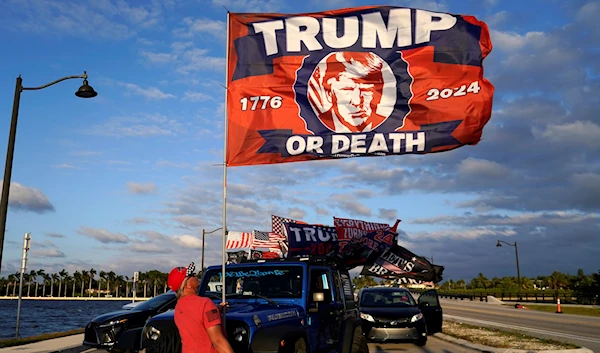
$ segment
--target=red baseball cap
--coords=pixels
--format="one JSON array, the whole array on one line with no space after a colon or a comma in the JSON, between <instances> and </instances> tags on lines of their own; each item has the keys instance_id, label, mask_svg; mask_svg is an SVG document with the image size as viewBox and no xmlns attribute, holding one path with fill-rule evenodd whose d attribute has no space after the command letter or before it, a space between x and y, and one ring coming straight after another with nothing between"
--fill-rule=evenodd
<instances>
[{"instance_id":1,"label":"red baseball cap","mask_svg":"<svg viewBox=\"0 0 600 353\"><path fill-rule=\"evenodd\" d=\"M176 267L169 273L167 283L170 289L175 292L179 289L186 278L194 276L195 266L193 262L186 267Z\"/></svg>"}]
</instances>

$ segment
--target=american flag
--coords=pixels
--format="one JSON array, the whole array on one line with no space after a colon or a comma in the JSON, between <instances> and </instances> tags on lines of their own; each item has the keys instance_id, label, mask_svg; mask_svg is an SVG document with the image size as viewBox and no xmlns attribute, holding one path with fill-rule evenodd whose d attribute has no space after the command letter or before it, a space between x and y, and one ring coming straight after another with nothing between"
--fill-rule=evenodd
<instances>
[{"instance_id":1,"label":"american flag","mask_svg":"<svg viewBox=\"0 0 600 353\"><path fill-rule=\"evenodd\" d=\"M252 246L254 239L253 233L243 232L228 231L226 246L226 250L227 249L250 248Z\"/></svg>"},{"instance_id":2,"label":"american flag","mask_svg":"<svg viewBox=\"0 0 600 353\"><path fill-rule=\"evenodd\" d=\"M281 251L281 244L286 241L286 236L282 235L271 232L267 232L254 230L254 240L252 246L254 248L258 248L275 249Z\"/></svg>"}]
</instances>

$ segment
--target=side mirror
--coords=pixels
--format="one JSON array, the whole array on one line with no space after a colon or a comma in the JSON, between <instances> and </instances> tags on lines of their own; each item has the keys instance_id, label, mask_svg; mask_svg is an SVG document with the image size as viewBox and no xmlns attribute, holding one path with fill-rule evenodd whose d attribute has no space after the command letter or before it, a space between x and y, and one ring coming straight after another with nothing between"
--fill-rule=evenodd
<instances>
[{"instance_id":1,"label":"side mirror","mask_svg":"<svg viewBox=\"0 0 600 353\"><path fill-rule=\"evenodd\" d=\"M324 293L322 292L317 292L313 293L313 302L323 302L325 298L324 297Z\"/></svg>"}]
</instances>

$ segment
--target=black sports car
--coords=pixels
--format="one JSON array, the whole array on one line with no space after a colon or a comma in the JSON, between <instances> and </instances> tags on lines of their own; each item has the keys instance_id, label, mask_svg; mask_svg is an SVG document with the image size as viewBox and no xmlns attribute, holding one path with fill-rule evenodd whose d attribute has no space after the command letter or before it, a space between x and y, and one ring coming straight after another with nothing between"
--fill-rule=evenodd
<instances>
[{"instance_id":1,"label":"black sports car","mask_svg":"<svg viewBox=\"0 0 600 353\"><path fill-rule=\"evenodd\" d=\"M101 348L115 352L124 352L130 350L139 350L142 329L146 321L153 316L174 309L176 302L176 297L174 292L170 291L143 302L128 310L121 310L108 313L98 316L91 320L85 328L83 345L97 348Z\"/></svg>"},{"instance_id":2,"label":"black sports car","mask_svg":"<svg viewBox=\"0 0 600 353\"><path fill-rule=\"evenodd\" d=\"M425 345L427 341L427 335L441 331L443 316L441 307L435 290L431 290L422 294L417 303L408 290L402 288L382 287L363 288L359 294L359 308L363 331L367 339L375 341L400 340L406 339L415 340L417 345Z\"/></svg>"}]
</instances>

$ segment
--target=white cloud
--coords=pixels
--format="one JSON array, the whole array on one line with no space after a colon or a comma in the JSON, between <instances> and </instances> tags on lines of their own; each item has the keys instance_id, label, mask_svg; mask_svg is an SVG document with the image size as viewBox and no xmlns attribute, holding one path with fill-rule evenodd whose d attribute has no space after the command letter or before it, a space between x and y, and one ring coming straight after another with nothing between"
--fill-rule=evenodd
<instances>
[{"instance_id":1,"label":"white cloud","mask_svg":"<svg viewBox=\"0 0 600 353\"><path fill-rule=\"evenodd\" d=\"M131 250L132 251L138 253L163 253L167 251L168 253L168 249L165 249L165 247L155 244L151 243L136 243L127 248Z\"/></svg>"},{"instance_id":2,"label":"white cloud","mask_svg":"<svg viewBox=\"0 0 600 353\"><path fill-rule=\"evenodd\" d=\"M590 121L576 121L560 125L556 124L549 124L543 131L539 131L539 129L534 129L534 135L548 140L554 143L563 143L566 141L575 141L579 144L585 145L594 150L600 149L600 126Z\"/></svg>"},{"instance_id":3,"label":"white cloud","mask_svg":"<svg viewBox=\"0 0 600 353\"><path fill-rule=\"evenodd\" d=\"M128 183L127 184L127 188L130 193L135 194L149 194L154 193L157 189L157 188L156 184L150 182L148 183L140 183L130 182Z\"/></svg>"},{"instance_id":4,"label":"white cloud","mask_svg":"<svg viewBox=\"0 0 600 353\"><path fill-rule=\"evenodd\" d=\"M104 136L119 137L140 137L163 136L175 136L186 132L183 126L176 120L160 114L141 114L137 117L122 117L112 118L104 124L97 125L85 131L87 134Z\"/></svg>"},{"instance_id":5,"label":"white cloud","mask_svg":"<svg viewBox=\"0 0 600 353\"><path fill-rule=\"evenodd\" d=\"M4 3L1 20L2 24L9 29L27 32L32 32L55 37L63 35L87 38L98 38L114 40L121 40L133 37L139 31L153 26L160 22L162 17L162 7L156 2L139 6L130 6L126 1L114 0L90 2L66 1L9 0L8 4Z\"/></svg>"},{"instance_id":6,"label":"white cloud","mask_svg":"<svg viewBox=\"0 0 600 353\"><path fill-rule=\"evenodd\" d=\"M463 175L471 177L481 177L502 178L507 176L510 172L510 170L496 162L480 159L470 157L460 162L458 168L458 172Z\"/></svg>"},{"instance_id":7,"label":"white cloud","mask_svg":"<svg viewBox=\"0 0 600 353\"><path fill-rule=\"evenodd\" d=\"M43 249L32 249L31 251L31 255L34 256L39 257L58 258L62 258L66 257L65 253L57 249L41 248Z\"/></svg>"},{"instance_id":8,"label":"white cloud","mask_svg":"<svg viewBox=\"0 0 600 353\"><path fill-rule=\"evenodd\" d=\"M155 53L148 51L142 51L141 54L148 62L158 64L163 64L172 62L176 60L177 59L177 55L173 53Z\"/></svg>"},{"instance_id":9,"label":"white cloud","mask_svg":"<svg viewBox=\"0 0 600 353\"><path fill-rule=\"evenodd\" d=\"M215 57L207 55L208 50L204 49L195 48L187 51L183 54L183 61L182 65L178 67L177 72L185 74L192 72L203 71L215 71L219 72L224 70L226 62L225 57Z\"/></svg>"},{"instance_id":10,"label":"white cloud","mask_svg":"<svg viewBox=\"0 0 600 353\"><path fill-rule=\"evenodd\" d=\"M490 35L495 49L507 52L512 52L525 47L530 44L533 45L539 45L547 41L546 33L537 31L528 32L524 35L512 32L507 32L492 30L490 30Z\"/></svg>"},{"instance_id":11,"label":"white cloud","mask_svg":"<svg viewBox=\"0 0 600 353\"><path fill-rule=\"evenodd\" d=\"M143 88L135 84L129 83L119 82L118 84L126 88L130 93L148 98L149 99L161 100L164 99L175 98L173 94L166 93L157 88L153 87Z\"/></svg>"},{"instance_id":12,"label":"white cloud","mask_svg":"<svg viewBox=\"0 0 600 353\"><path fill-rule=\"evenodd\" d=\"M220 8L225 8L229 11L236 12L274 12L278 11L281 7L283 2L279 0L212 0L212 4Z\"/></svg>"},{"instance_id":13,"label":"white cloud","mask_svg":"<svg viewBox=\"0 0 600 353\"><path fill-rule=\"evenodd\" d=\"M55 211L54 207L46 195L36 188L28 187L16 182L11 182L9 192L9 207L14 210L23 211L29 211L37 213L42 213L50 211Z\"/></svg>"},{"instance_id":14,"label":"white cloud","mask_svg":"<svg viewBox=\"0 0 600 353\"><path fill-rule=\"evenodd\" d=\"M175 236L173 237L176 243L181 246L185 248L200 249L202 249L202 240L197 237L190 235L182 235L180 236Z\"/></svg>"},{"instance_id":15,"label":"white cloud","mask_svg":"<svg viewBox=\"0 0 600 353\"><path fill-rule=\"evenodd\" d=\"M188 91L187 93L186 91L182 100L187 101L197 102L210 100L214 99L212 97L206 94L199 92L192 92Z\"/></svg>"},{"instance_id":16,"label":"white cloud","mask_svg":"<svg viewBox=\"0 0 600 353\"><path fill-rule=\"evenodd\" d=\"M79 234L84 235L97 240L104 244L115 243L119 243L121 244L129 242L129 238L125 235L121 233L114 233L109 231L105 229L85 227L86 226L81 226L76 232Z\"/></svg>"},{"instance_id":17,"label":"white cloud","mask_svg":"<svg viewBox=\"0 0 600 353\"><path fill-rule=\"evenodd\" d=\"M64 238L65 236L63 234L59 233L45 233L46 236L53 238Z\"/></svg>"},{"instance_id":18,"label":"white cloud","mask_svg":"<svg viewBox=\"0 0 600 353\"><path fill-rule=\"evenodd\" d=\"M226 32L226 22L217 20L213 20L206 18L201 18L193 19L188 17L183 20L183 22L186 26L186 29L178 29L173 32L177 34L189 37L199 34L205 37L208 35L208 37L219 38L225 38Z\"/></svg>"},{"instance_id":19,"label":"white cloud","mask_svg":"<svg viewBox=\"0 0 600 353\"><path fill-rule=\"evenodd\" d=\"M292 208L288 208L288 213L287 211L288 216L292 219L301 220L303 220L307 215L306 211L296 207L290 207Z\"/></svg>"},{"instance_id":20,"label":"white cloud","mask_svg":"<svg viewBox=\"0 0 600 353\"><path fill-rule=\"evenodd\" d=\"M71 164L65 163L56 165L51 166L54 168L61 169L75 169L79 170L83 169L83 168L75 166Z\"/></svg>"}]
</instances>

